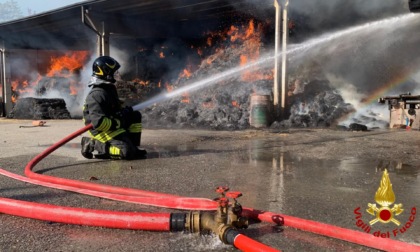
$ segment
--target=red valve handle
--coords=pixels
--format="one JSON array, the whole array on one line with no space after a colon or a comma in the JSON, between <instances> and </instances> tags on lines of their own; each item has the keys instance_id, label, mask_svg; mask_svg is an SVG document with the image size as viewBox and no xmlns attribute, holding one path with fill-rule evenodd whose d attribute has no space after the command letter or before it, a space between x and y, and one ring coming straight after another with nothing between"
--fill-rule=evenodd
<instances>
[{"instance_id":1,"label":"red valve handle","mask_svg":"<svg viewBox=\"0 0 420 252\"><path fill-rule=\"evenodd\" d=\"M229 189L229 187L225 186L219 186L216 188L216 192L219 193L223 193L228 191Z\"/></svg>"},{"instance_id":2,"label":"red valve handle","mask_svg":"<svg viewBox=\"0 0 420 252\"><path fill-rule=\"evenodd\" d=\"M217 201L219 202L219 206L224 207L226 207L228 204L228 199L226 198L221 198Z\"/></svg>"},{"instance_id":3,"label":"red valve handle","mask_svg":"<svg viewBox=\"0 0 420 252\"><path fill-rule=\"evenodd\" d=\"M237 191L232 191L234 192L227 192L226 195L227 197L235 199L241 197L243 194L242 193Z\"/></svg>"}]
</instances>

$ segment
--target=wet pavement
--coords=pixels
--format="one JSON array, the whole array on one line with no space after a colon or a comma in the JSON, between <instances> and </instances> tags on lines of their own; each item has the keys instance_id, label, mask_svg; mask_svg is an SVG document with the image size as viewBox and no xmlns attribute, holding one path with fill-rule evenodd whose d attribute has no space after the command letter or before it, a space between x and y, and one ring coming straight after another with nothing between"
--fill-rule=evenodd
<instances>
[{"instance_id":1,"label":"wet pavement","mask_svg":"<svg viewBox=\"0 0 420 252\"><path fill-rule=\"evenodd\" d=\"M420 131L390 130L378 130L367 132L345 132L321 129L297 129L278 132L267 130L225 131L144 129L142 144L149 151L148 159L127 161L87 160L80 155L80 136L63 146L39 163L35 169L39 173L97 183L128 187L192 197L216 198L215 187L222 185L243 193L239 201L244 206L303 218L363 232L362 228L356 225L356 213L359 208L363 222L367 223L376 217L366 212L369 203L375 204L375 194L380 185L384 169L387 168L395 197L395 204L402 204L403 212L394 218L402 224L376 222L371 226L370 233L390 233L390 238L420 245L420 224L417 212L412 211L420 207L420 162L418 142ZM71 225L34 220L2 214L0 218L2 225L0 232L0 251L237 251L231 246L225 245L214 235L136 231ZM82 122L78 120L48 121L46 127L18 128L31 122L28 120L0 120L1 151L0 168L23 175L24 166L36 155L54 143L82 127ZM156 212L178 212L174 210L150 207L114 201L32 185L1 176L0 181L1 197L66 206L123 211ZM256 240L283 251L378 251L369 248L287 227L281 227L266 223L254 223L241 232Z\"/></svg>"}]
</instances>

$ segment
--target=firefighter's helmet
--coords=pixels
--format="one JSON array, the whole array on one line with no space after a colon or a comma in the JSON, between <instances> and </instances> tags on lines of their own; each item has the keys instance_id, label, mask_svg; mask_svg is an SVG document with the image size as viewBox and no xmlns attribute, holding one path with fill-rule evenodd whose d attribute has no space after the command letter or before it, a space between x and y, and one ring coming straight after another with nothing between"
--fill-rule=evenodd
<instances>
[{"instance_id":1,"label":"firefighter's helmet","mask_svg":"<svg viewBox=\"0 0 420 252\"><path fill-rule=\"evenodd\" d=\"M109 81L113 83L115 82L114 75L120 67L120 64L113 58L109 56L101 56L96 59L95 60L92 67L92 72L93 70L92 76L96 77L103 80Z\"/></svg>"}]
</instances>

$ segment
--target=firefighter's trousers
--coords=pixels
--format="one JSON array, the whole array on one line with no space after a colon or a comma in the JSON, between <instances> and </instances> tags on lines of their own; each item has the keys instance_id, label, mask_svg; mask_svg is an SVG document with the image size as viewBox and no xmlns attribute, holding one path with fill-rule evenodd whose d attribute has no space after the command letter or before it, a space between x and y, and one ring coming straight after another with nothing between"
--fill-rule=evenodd
<instances>
[{"instance_id":1,"label":"firefighter's trousers","mask_svg":"<svg viewBox=\"0 0 420 252\"><path fill-rule=\"evenodd\" d=\"M138 152L138 146L140 146L141 138L142 126L141 121L142 117L140 112L135 111L130 114L130 125L125 130L125 132L121 133L105 142L95 141L95 150L98 150L99 156L103 155L115 159L135 159Z\"/></svg>"}]
</instances>

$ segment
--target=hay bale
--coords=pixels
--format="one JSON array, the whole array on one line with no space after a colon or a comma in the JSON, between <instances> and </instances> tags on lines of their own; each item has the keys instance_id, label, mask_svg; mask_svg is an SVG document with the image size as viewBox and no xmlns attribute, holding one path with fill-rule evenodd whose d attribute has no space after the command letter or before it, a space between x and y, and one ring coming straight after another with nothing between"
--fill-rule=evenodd
<instances>
[{"instance_id":1,"label":"hay bale","mask_svg":"<svg viewBox=\"0 0 420 252\"><path fill-rule=\"evenodd\" d=\"M10 113L9 112L8 118L23 119L32 119L36 120L49 119L71 119L71 115L67 109L64 99L58 98L51 99L43 98L35 98L29 97L27 98L22 98L18 99L14 107Z\"/></svg>"}]
</instances>

